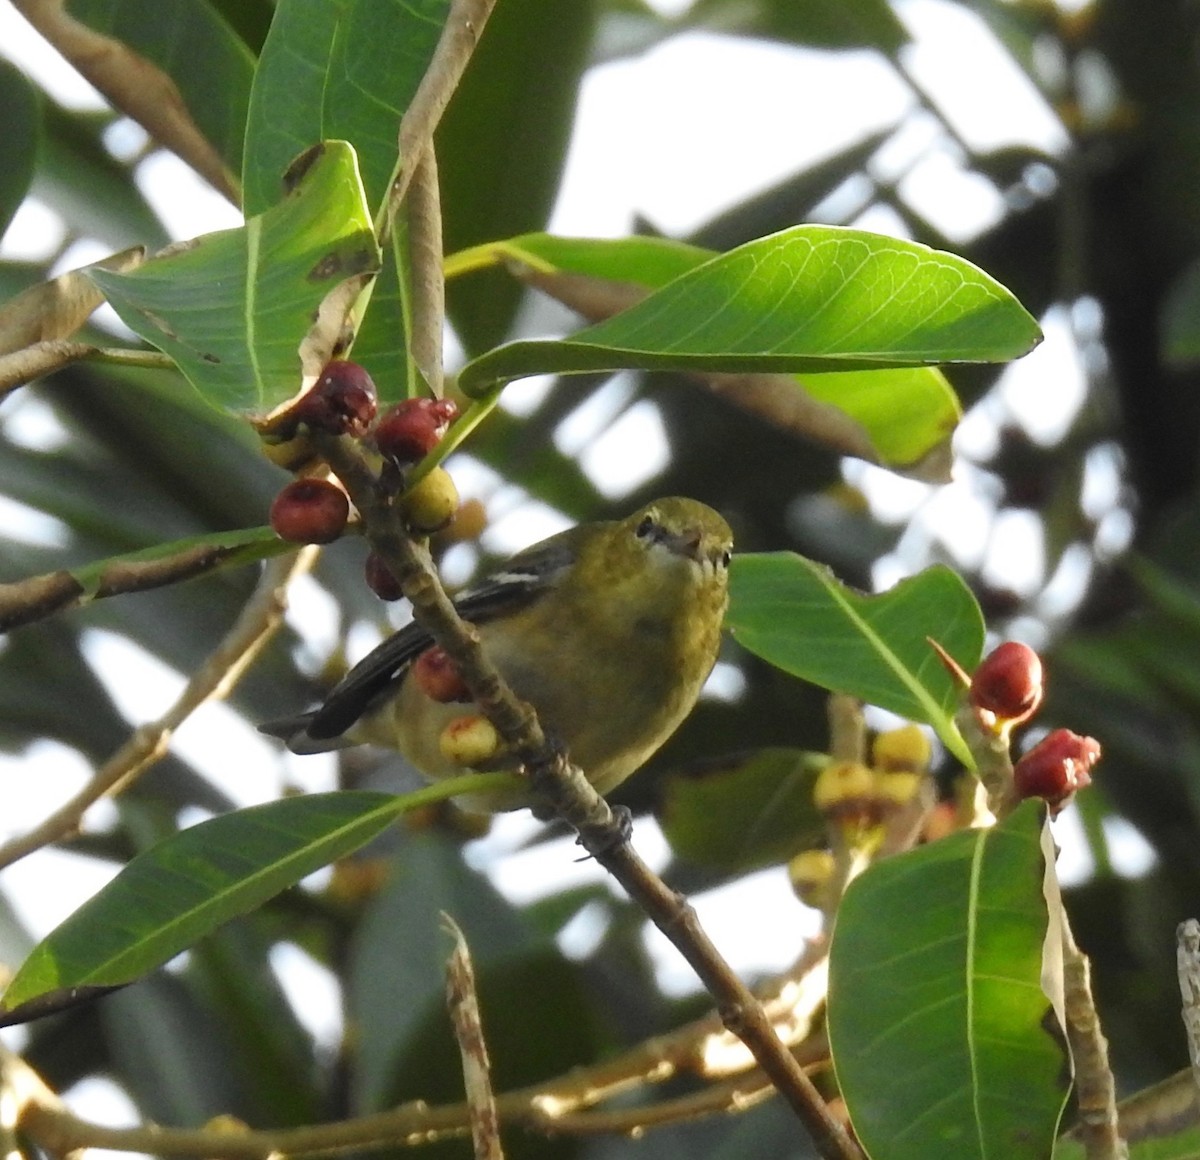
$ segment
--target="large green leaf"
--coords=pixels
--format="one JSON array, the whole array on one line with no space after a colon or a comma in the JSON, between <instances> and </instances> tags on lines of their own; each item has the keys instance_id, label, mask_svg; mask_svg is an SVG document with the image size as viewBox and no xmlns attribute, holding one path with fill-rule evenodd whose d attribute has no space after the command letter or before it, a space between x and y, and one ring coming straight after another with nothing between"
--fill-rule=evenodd
<instances>
[{"instance_id":1,"label":"large green leaf","mask_svg":"<svg viewBox=\"0 0 1200 1160\"><path fill-rule=\"evenodd\" d=\"M539 233L510 238L451 256L447 261L448 277L502 260L523 279L594 318L606 303L614 310L629 304L633 288L657 289L717 256L709 249L665 238L639 236L621 239L570 238ZM838 408L862 429L875 449L877 462L893 467L913 465L947 442L961 416L960 402L942 372L933 366L807 374L792 381L811 398ZM755 409L787 430L791 413L789 379L775 375L768 387L777 404ZM809 428L794 433L819 437L819 433ZM766 383L755 394L761 403Z\"/></svg>"},{"instance_id":2,"label":"large green leaf","mask_svg":"<svg viewBox=\"0 0 1200 1160\"><path fill-rule=\"evenodd\" d=\"M23 74L7 61L0 60L0 115L6 128L3 166L0 170L0 238L4 234L13 216L25 196L32 178L41 135L41 110L37 92Z\"/></svg>"},{"instance_id":3,"label":"large green leaf","mask_svg":"<svg viewBox=\"0 0 1200 1160\"><path fill-rule=\"evenodd\" d=\"M926 1160L930 1157L1046 1160L1067 1094L1068 1059L1055 1008L1042 983L1054 987L1056 971L1047 969L1060 945L1059 902L1052 868L1053 846L1040 804L1030 802L995 828L962 832L875 865L853 883L840 904L831 948L828 1029L837 1077L859 1139L870 1156L888 1160Z\"/></svg>"},{"instance_id":4,"label":"large green leaf","mask_svg":"<svg viewBox=\"0 0 1200 1160\"><path fill-rule=\"evenodd\" d=\"M811 791L818 774L829 759L823 755L782 747L753 750L664 780L660 824L675 854L695 864L714 867L729 873L741 873L780 862L825 840L825 821L815 808Z\"/></svg>"},{"instance_id":5,"label":"large green leaf","mask_svg":"<svg viewBox=\"0 0 1200 1160\"><path fill-rule=\"evenodd\" d=\"M731 605L725 622L735 638L750 651L789 673L832 690L851 694L905 717L932 725L945 744L966 764L974 765L953 719L961 693L929 644L932 637L969 673L982 655L985 627L978 605L963 581L949 568L936 565L880 594L867 596L843 585L827 568L791 552L735 555L731 572Z\"/></svg>"},{"instance_id":6,"label":"large green leaf","mask_svg":"<svg viewBox=\"0 0 1200 1160\"><path fill-rule=\"evenodd\" d=\"M295 395L301 385L301 344L311 338L318 309L334 293L346 296L339 317L324 320L325 359L341 329L341 315L380 263L352 147L344 142L328 141L317 152L284 201L238 228L207 235L123 275L95 269L88 270L126 324L173 358L200 393L214 405L238 412L264 413Z\"/></svg>"},{"instance_id":7,"label":"large green leaf","mask_svg":"<svg viewBox=\"0 0 1200 1160\"><path fill-rule=\"evenodd\" d=\"M99 32L122 41L169 74L196 125L219 152L232 173L238 171L254 67L254 55L206 0L176 0L166 5L157 0L71 0L71 16Z\"/></svg>"},{"instance_id":8,"label":"large green leaf","mask_svg":"<svg viewBox=\"0 0 1200 1160\"><path fill-rule=\"evenodd\" d=\"M397 137L400 119L425 72L442 31L449 5L448 0L280 0L262 53L252 89L243 168L244 202L247 215L260 213L279 200L281 178L294 156L321 140L338 139L350 141L358 152L364 185L372 208L382 203L397 159Z\"/></svg>"},{"instance_id":9,"label":"large green leaf","mask_svg":"<svg viewBox=\"0 0 1200 1160\"><path fill-rule=\"evenodd\" d=\"M465 366L459 383L468 394L480 396L499 383L540 372L574 373L627 368L738 372L813 372L921 366L938 363L1006 361L1028 352L1042 337L1037 323L1002 285L964 259L914 243L857 230L823 226L799 226L740 246L683 274L627 310L560 341L522 341L501 346Z\"/></svg>"},{"instance_id":10,"label":"large green leaf","mask_svg":"<svg viewBox=\"0 0 1200 1160\"><path fill-rule=\"evenodd\" d=\"M504 775L477 775L450 780L404 796L353 790L288 798L213 818L169 837L133 859L114 880L46 937L21 967L0 999L0 1022L17 1022L69 1004L79 995L125 985L159 966L226 921L252 909L320 867L363 846L405 812L461 791L510 780Z\"/></svg>"}]
</instances>

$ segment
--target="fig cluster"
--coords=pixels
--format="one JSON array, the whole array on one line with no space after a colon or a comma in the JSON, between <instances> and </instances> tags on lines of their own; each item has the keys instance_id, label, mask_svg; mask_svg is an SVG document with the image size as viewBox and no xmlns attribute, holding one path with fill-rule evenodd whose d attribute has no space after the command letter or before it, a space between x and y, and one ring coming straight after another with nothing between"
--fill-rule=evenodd
<instances>
[{"instance_id":1,"label":"fig cluster","mask_svg":"<svg viewBox=\"0 0 1200 1160\"><path fill-rule=\"evenodd\" d=\"M1006 739L1014 727L1030 720L1042 703L1044 692L1042 662L1037 653L1028 646L1017 642L1007 642L1000 645L982 661L969 681L968 698L983 727ZM1040 797L1048 803L1053 813L1058 813L1071 799L1076 791L1090 784L1090 771L1102 755L1100 744L1094 739L1061 728L1052 731L1023 755L1013 766L1013 789L1018 798Z\"/></svg>"},{"instance_id":2,"label":"fig cluster","mask_svg":"<svg viewBox=\"0 0 1200 1160\"><path fill-rule=\"evenodd\" d=\"M283 415L273 420L268 452L275 461L294 470L305 466L309 460L308 439L312 432L362 439L382 460L382 477L395 483L401 510L409 530L424 535L443 529L454 516L460 502L451 477L439 466L419 474L417 481L405 486L412 469L436 448L459 413L455 402L423 397L405 399L378 415L378 391L369 373L357 363L339 358L326 364L314 385ZM335 480L303 476L283 487L271 505L270 526L283 539L298 544L327 544L342 536L350 516L350 504L345 492ZM372 552L366 560L366 582L381 599L394 600L401 596L399 584L382 560Z\"/></svg>"}]
</instances>

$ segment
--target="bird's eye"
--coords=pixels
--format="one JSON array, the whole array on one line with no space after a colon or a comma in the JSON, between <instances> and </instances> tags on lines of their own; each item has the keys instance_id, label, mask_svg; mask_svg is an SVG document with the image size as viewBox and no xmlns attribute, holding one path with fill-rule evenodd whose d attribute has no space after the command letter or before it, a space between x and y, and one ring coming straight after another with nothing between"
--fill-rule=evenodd
<instances>
[{"instance_id":1,"label":"bird's eye","mask_svg":"<svg viewBox=\"0 0 1200 1160\"><path fill-rule=\"evenodd\" d=\"M722 567L727 568L730 566L732 554L729 549L725 549L721 554L720 561Z\"/></svg>"},{"instance_id":2,"label":"bird's eye","mask_svg":"<svg viewBox=\"0 0 1200 1160\"><path fill-rule=\"evenodd\" d=\"M646 515L637 526L634 533L640 538L646 538L652 535L656 526L656 522L652 515Z\"/></svg>"}]
</instances>

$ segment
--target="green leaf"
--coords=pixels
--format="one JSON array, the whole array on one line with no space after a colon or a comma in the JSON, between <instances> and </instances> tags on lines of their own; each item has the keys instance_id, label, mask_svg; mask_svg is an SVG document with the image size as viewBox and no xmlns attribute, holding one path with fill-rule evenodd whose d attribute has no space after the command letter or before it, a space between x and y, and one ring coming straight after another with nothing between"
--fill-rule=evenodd
<instances>
[{"instance_id":1,"label":"green leaf","mask_svg":"<svg viewBox=\"0 0 1200 1160\"><path fill-rule=\"evenodd\" d=\"M326 360L341 329L344 314L380 263L351 146L332 140L316 151L286 199L240 228L204 236L125 275L91 268L89 272L126 324L177 361L181 370L211 404L240 413L263 414L298 393L302 374L301 343L313 344L312 371ZM314 325L314 318L327 298L340 307Z\"/></svg>"},{"instance_id":2,"label":"green leaf","mask_svg":"<svg viewBox=\"0 0 1200 1160\"><path fill-rule=\"evenodd\" d=\"M119 875L36 946L0 999L0 1023L20 1022L68 1004L81 994L122 986L153 970L229 919L249 911L326 864L363 846L408 810L471 789L511 780L505 775L475 775L453 779L404 796L362 791L337 792L288 798L213 818L168 838L131 860Z\"/></svg>"},{"instance_id":3,"label":"green leaf","mask_svg":"<svg viewBox=\"0 0 1200 1160\"><path fill-rule=\"evenodd\" d=\"M448 278L502 260L521 278L592 318L608 315L637 301L636 288L659 289L716 256L711 250L666 238L636 237L615 240L560 237L544 234L528 234L453 255L446 261ZM934 367L805 374L793 380L809 397L838 408L864 430L879 463L896 468L916 464L947 443L962 415L958 399L943 373ZM787 379L780 377L770 383L777 406L755 408L757 413L787 430L796 422L788 397ZM819 433L806 426L793 432L802 436L820 438Z\"/></svg>"},{"instance_id":4,"label":"green leaf","mask_svg":"<svg viewBox=\"0 0 1200 1160\"><path fill-rule=\"evenodd\" d=\"M701 770L665 779L660 824L675 854L693 863L732 873L743 873L782 861L825 840L825 822L813 805L812 788L817 776L829 759L824 755L783 747L760 749L707 765Z\"/></svg>"},{"instance_id":5,"label":"green leaf","mask_svg":"<svg viewBox=\"0 0 1200 1160\"><path fill-rule=\"evenodd\" d=\"M424 75L446 19L450 0L280 0L262 53L252 89L243 168L245 213L258 214L279 201L281 177L296 155L321 140L337 139L351 142L358 154L369 206L377 207L384 199L397 159L397 137L400 119Z\"/></svg>"},{"instance_id":6,"label":"green leaf","mask_svg":"<svg viewBox=\"0 0 1200 1160\"><path fill-rule=\"evenodd\" d=\"M958 397L943 373L937 367L914 367L879 371L874 370L808 374L798 377L799 385L813 398L837 407L853 419L866 431L882 465L896 468L914 466L948 443L963 413Z\"/></svg>"},{"instance_id":7,"label":"green leaf","mask_svg":"<svg viewBox=\"0 0 1200 1160\"><path fill-rule=\"evenodd\" d=\"M0 60L0 111L5 129L4 165L0 170L0 237L4 234L13 216L27 193L33 174L42 131L42 114L37 92L21 72L7 61Z\"/></svg>"},{"instance_id":8,"label":"green leaf","mask_svg":"<svg viewBox=\"0 0 1200 1160\"><path fill-rule=\"evenodd\" d=\"M937 1157L1043 1160L1050 1152L1067 1093L1068 1059L1054 1006L1043 987L1044 958L1060 948L1059 900L1052 870L1053 846L1040 803L1029 802L994 828L962 832L874 865L851 884L840 905L831 946L828 1027L837 1078L858 1137L870 1156L898 1160Z\"/></svg>"},{"instance_id":9,"label":"green leaf","mask_svg":"<svg viewBox=\"0 0 1200 1160\"><path fill-rule=\"evenodd\" d=\"M459 383L469 395L482 395L497 384L539 372L576 373L627 368L738 372L812 372L918 366L949 362L1004 361L1027 353L1042 337L1036 322L1005 288L964 259L911 242L840 227L800 226L745 244L682 275L627 310L560 341L524 341L501 346L465 366Z\"/></svg>"},{"instance_id":10,"label":"green leaf","mask_svg":"<svg viewBox=\"0 0 1200 1160\"><path fill-rule=\"evenodd\" d=\"M236 173L240 162L254 66L254 55L206 0L175 0L166 6L158 0L71 0L71 16L99 32L117 38L169 74L197 127L220 153L230 171Z\"/></svg>"},{"instance_id":11,"label":"green leaf","mask_svg":"<svg viewBox=\"0 0 1200 1160\"><path fill-rule=\"evenodd\" d=\"M970 768L974 765L952 718L960 700L959 690L928 642L934 638L967 672L973 671L982 654L985 625L976 601L962 580L951 569L936 565L878 595L866 596L842 584L826 567L792 553L735 554L731 571L731 603L725 624L740 644L778 668L825 688L854 695L908 719L932 725L945 744Z\"/></svg>"}]
</instances>

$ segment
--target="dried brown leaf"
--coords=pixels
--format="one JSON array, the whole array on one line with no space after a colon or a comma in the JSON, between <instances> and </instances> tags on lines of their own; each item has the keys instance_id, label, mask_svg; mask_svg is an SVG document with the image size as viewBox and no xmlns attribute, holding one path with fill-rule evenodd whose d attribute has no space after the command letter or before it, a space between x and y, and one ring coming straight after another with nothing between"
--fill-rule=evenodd
<instances>
[{"instance_id":1,"label":"dried brown leaf","mask_svg":"<svg viewBox=\"0 0 1200 1160\"><path fill-rule=\"evenodd\" d=\"M87 276L87 266L64 274L29 288L0 305L0 355L18 351L36 344L69 337L78 330L104 300L104 296ZM93 265L102 269L123 272L139 265L145 256L144 247L139 246L122 251Z\"/></svg>"}]
</instances>

